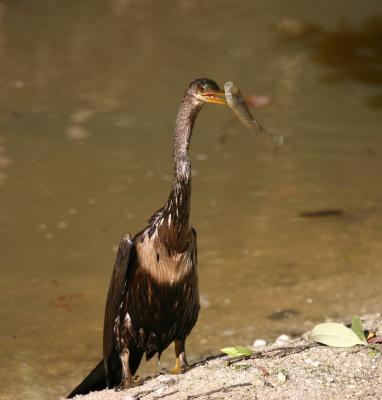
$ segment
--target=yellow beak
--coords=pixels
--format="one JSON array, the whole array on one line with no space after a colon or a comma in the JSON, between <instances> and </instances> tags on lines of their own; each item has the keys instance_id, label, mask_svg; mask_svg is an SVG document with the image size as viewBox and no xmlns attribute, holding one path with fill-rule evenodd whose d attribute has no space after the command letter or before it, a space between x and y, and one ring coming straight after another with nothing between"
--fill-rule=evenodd
<instances>
[{"instance_id":1,"label":"yellow beak","mask_svg":"<svg viewBox=\"0 0 382 400\"><path fill-rule=\"evenodd\" d=\"M208 103L214 103L218 104L227 105L227 100L226 102L225 94L224 90L219 90L217 91L212 91L206 92L202 94L203 99Z\"/></svg>"}]
</instances>

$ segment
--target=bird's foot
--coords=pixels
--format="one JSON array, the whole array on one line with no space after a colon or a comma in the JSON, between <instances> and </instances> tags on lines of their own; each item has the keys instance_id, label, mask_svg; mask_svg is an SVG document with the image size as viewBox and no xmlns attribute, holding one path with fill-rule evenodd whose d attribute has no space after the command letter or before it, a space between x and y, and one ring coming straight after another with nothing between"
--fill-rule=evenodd
<instances>
[{"instance_id":1,"label":"bird's foot","mask_svg":"<svg viewBox=\"0 0 382 400\"><path fill-rule=\"evenodd\" d=\"M116 388L117 391L121 391L125 390L138 386L142 385L144 382L145 381L138 376L135 377L131 379L120 380L122 381L120 383Z\"/></svg>"},{"instance_id":2,"label":"bird's foot","mask_svg":"<svg viewBox=\"0 0 382 400\"><path fill-rule=\"evenodd\" d=\"M141 376L137 375L134 377L133 384L134 386L138 386L142 385L145 381L145 379L140 377Z\"/></svg>"},{"instance_id":3,"label":"bird's foot","mask_svg":"<svg viewBox=\"0 0 382 400\"><path fill-rule=\"evenodd\" d=\"M191 367L186 363L188 362L180 362L182 361L178 358L177 357L176 362L174 367L170 372L173 374L181 374L187 372Z\"/></svg>"}]
</instances>

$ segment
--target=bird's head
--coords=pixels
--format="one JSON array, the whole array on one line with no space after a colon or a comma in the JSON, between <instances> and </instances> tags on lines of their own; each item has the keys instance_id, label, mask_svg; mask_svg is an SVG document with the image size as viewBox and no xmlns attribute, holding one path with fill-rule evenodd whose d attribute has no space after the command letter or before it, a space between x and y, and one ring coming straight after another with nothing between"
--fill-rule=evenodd
<instances>
[{"instance_id":1,"label":"bird's head","mask_svg":"<svg viewBox=\"0 0 382 400\"><path fill-rule=\"evenodd\" d=\"M219 86L213 81L207 78L201 78L193 81L189 86L187 93L194 101L201 105L205 103L213 103L225 105L227 104L225 97L225 92L219 88Z\"/></svg>"}]
</instances>

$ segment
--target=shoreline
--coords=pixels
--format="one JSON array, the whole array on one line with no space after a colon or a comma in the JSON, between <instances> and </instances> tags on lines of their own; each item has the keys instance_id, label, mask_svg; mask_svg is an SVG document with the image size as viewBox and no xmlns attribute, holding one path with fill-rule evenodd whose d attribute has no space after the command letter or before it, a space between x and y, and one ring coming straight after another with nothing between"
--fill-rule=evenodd
<instances>
[{"instance_id":1,"label":"shoreline","mask_svg":"<svg viewBox=\"0 0 382 400\"><path fill-rule=\"evenodd\" d=\"M276 343L254 347L255 352L250 359L234 358L223 355L212 356L194 364L187 373L180 375L163 374L153 377L148 377L142 385L123 391L106 390L91 393L85 396L75 396L76 400L156 400L160 399L173 400L214 399L234 399L303 400L325 399L329 397L333 400L354 399L382 399L382 345L364 346L356 346L348 348L334 348L317 344L307 340L307 335L305 334L298 338L288 341L281 345ZM382 317L378 315L362 317L365 330L375 331L382 336Z\"/></svg>"}]
</instances>

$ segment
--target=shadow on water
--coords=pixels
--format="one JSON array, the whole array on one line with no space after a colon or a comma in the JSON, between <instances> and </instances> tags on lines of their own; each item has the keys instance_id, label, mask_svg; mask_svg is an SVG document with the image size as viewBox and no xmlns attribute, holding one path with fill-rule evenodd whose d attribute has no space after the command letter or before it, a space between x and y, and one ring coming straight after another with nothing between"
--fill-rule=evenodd
<instances>
[{"instance_id":1,"label":"shadow on water","mask_svg":"<svg viewBox=\"0 0 382 400\"><path fill-rule=\"evenodd\" d=\"M277 24L277 28L288 42L295 42L304 43L309 49L311 53L311 60L333 70L324 76L323 80L330 82L354 81L378 88L381 92L368 98L367 104L370 109L382 109L382 15L377 15L367 19L356 28L343 21L339 23L337 27L331 30L322 28L317 24L309 22L305 23L292 19L285 19Z\"/></svg>"}]
</instances>

